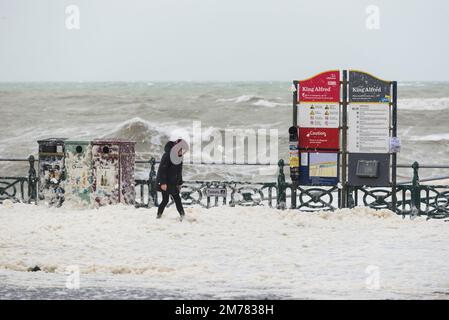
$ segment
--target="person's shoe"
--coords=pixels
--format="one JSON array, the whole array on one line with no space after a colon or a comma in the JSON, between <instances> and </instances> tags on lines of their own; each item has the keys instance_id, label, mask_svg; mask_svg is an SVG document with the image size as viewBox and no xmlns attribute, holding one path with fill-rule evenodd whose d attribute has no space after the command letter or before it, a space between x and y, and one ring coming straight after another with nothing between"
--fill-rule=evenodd
<instances>
[{"instance_id":1,"label":"person's shoe","mask_svg":"<svg viewBox=\"0 0 449 320\"><path fill-rule=\"evenodd\" d=\"M180 221L182 222L185 216L185 213L183 212L181 213L180 214Z\"/></svg>"},{"instance_id":2,"label":"person's shoe","mask_svg":"<svg viewBox=\"0 0 449 320\"><path fill-rule=\"evenodd\" d=\"M162 217L162 213L158 213L156 218L159 219Z\"/></svg>"}]
</instances>

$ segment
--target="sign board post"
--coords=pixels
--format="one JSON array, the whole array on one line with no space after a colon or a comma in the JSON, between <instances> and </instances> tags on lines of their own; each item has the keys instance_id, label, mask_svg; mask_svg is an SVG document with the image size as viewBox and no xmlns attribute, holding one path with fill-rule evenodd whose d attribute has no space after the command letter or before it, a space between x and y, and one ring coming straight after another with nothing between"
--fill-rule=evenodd
<instances>
[{"instance_id":1,"label":"sign board post","mask_svg":"<svg viewBox=\"0 0 449 320\"><path fill-rule=\"evenodd\" d=\"M348 90L347 75L347 71L343 69L342 94L342 141L341 156L342 160L341 175L341 182L342 188L340 192L340 207L343 208L347 207L347 200L348 196L347 185L347 129L347 94Z\"/></svg>"},{"instance_id":2,"label":"sign board post","mask_svg":"<svg viewBox=\"0 0 449 320\"><path fill-rule=\"evenodd\" d=\"M393 107L392 114L392 137L397 139L397 82L393 80L392 85L392 109ZM397 203L396 187L397 185L397 155L395 151L392 154L392 209L396 211Z\"/></svg>"},{"instance_id":3,"label":"sign board post","mask_svg":"<svg viewBox=\"0 0 449 320\"><path fill-rule=\"evenodd\" d=\"M289 142L290 164L290 171L292 179L291 200L291 207L296 209L296 191L298 186L298 182L296 178L299 174L299 162L295 168L296 163L291 163L291 149L299 149L298 145L296 142L296 148L294 148L293 144L297 138L297 133L291 131L296 131L297 125L298 111L297 104L298 98L298 94L297 90L293 90L293 121L292 126L289 130ZM295 88L297 88L299 84L298 80L293 82ZM298 151L298 163L299 161L299 150ZM294 162L296 162L296 158L295 158ZM293 155L294 156L297 154Z\"/></svg>"}]
</instances>

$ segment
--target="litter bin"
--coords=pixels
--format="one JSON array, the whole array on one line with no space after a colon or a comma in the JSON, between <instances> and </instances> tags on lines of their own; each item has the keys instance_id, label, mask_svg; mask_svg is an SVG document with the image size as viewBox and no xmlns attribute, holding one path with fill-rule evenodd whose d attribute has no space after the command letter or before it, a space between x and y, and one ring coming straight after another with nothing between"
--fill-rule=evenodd
<instances>
[{"instance_id":1,"label":"litter bin","mask_svg":"<svg viewBox=\"0 0 449 320\"><path fill-rule=\"evenodd\" d=\"M78 204L83 206L91 204L92 188L92 183L93 179L92 174L92 147L90 141L83 141L67 140L65 143L65 182L64 186L65 192L65 201Z\"/></svg>"},{"instance_id":2,"label":"litter bin","mask_svg":"<svg viewBox=\"0 0 449 320\"><path fill-rule=\"evenodd\" d=\"M39 146L39 175L38 184L39 200L45 201L49 205L61 205L64 200L64 190L61 182L64 178L64 155L65 143L64 145L65 138L50 138L37 141Z\"/></svg>"},{"instance_id":3,"label":"litter bin","mask_svg":"<svg viewBox=\"0 0 449 320\"><path fill-rule=\"evenodd\" d=\"M93 192L93 198L98 205L116 204L118 203L131 204L135 204L135 182L134 177L135 155L135 142L121 139L100 139L92 141L93 178L93 182L92 186Z\"/></svg>"}]
</instances>

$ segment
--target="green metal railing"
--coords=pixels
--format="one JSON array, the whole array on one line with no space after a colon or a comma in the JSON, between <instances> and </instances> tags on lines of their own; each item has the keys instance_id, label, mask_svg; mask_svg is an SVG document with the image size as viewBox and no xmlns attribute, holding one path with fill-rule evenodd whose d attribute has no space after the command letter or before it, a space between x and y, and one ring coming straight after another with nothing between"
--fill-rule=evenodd
<instances>
[{"instance_id":1,"label":"green metal railing","mask_svg":"<svg viewBox=\"0 0 449 320\"><path fill-rule=\"evenodd\" d=\"M260 183L227 181L187 181L180 192L185 205L195 204L207 207L222 205L266 205L273 208L284 209L288 208L307 211L334 210L338 208L342 208L341 203L342 190L338 186L328 187L313 186L309 187L299 186L294 190L293 184L286 181L284 170L287 165L281 158L278 163L277 181ZM422 214L430 218L444 218L449 217L449 185L421 185L419 177L419 164L416 162L411 165L399 164L397 168L413 168L413 178L410 182L397 184L394 188L377 187L348 187L347 194L348 203L346 207L351 208L361 205L376 209L388 209L404 216L408 215L412 218ZM140 189L141 198L137 201L139 206L148 207L158 205L158 195L155 182L156 171L155 167L156 163L155 159L149 160L151 166L149 180L137 180L136 184ZM207 197L205 191L209 188L227 188L229 197ZM449 169L449 166L439 165L423 165L422 168L428 168ZM144 200L143 186L148 186L148 201ZM431 181L441 179L449 179L449 175L432 179L422 179ZM396 204L391 200L394 192L396 196ZM148 163L144 160L139 163Z\"/></svg>"},{"instance_id":2,"label":"green metal railing","mask_svg":"<svg viewBox=\"0 0 449 320\"><path fill-rule=\"evenodd\" d=\"M37 181L38 181L35 168L35 160L34 156L30 155L27 159L9 158L0 158L0 162L17 162L28 163L29 167L27 176L0 176L0 202L6 199L9 199L16 202L32 203L37 201Z\"/></svg>"},{"instance_id":3,"label":"green metal railing","mask_svg":"<svg viewBox=\"0 0 449 320\"><path fill-rule=\"evenodd\" d=\"M204 181L196 180L186 181L183 185L181 191L181 197L185 205L198 205L207 208L220 205L239 206L245 206L266 205L270 207L282 208L285 207L285 189L287 185L285 182L285 176L283 172L284 164L283 160L279 160L279 167L278 182L258 182L236 181ZM150 164L149 179L136 179L137 196L136 201L136 206L141 207L145 207L158 206L159 200L158 193L156 190L156 160L152 158L148 161L138 160L135 164ZM224 196L211 196L207 194L207 191L212 189L226 190ZM230 164L233 165L260 165L258 164ZM209 165L225 165L216 163L206 163ZM201 163L197 165L204 165L205 163Z\"/></svg>"},{"instance_id":4,"label":"green metal railing","mask_svg":"<svg viewBox=\"0 0 449 320\"><path fill-rule=\"evenodd\" d=\"M412 218L420 215L424 215L430 218L440 219L449 217L449 185L422 185L419 176L419 172L420 166L418 162L414 162L411 166L403 165L398 165L398 167L405 168L413 168L413 177L411 181L399 183L394 190L385 188L353 188L349 190L350 207L357 206L362 198L362 205L375 209L389 209L399 214L404 216L408 215ZM444 169L449 169L449 166L439 165L425 165L421 168ZM424 181L433 181L449 179L449 175L421 180ZM395 191L397 199L396 207L393 207L392 196Z\"/></svg>"},{"instance_id":5,"label":"green metal railing","mask_svg":"<svg viewBox=\"0 0 449 320\"><path fill-rule=\"evenodd\" d=\"M348 201L346 206L341 205L342 189L337 186L329 187L309 186L311 187L297 186L295 190L293 184L286 181L284 170L287 165L281 158L278 163L277 181L259 182L233 181L186 181L181 190L181 197L185 205L195 205L207 208L223 205L234 206L257 206L261 205L281 209L297 209L303 211L333 210L344 207L352 208L360 205L375 209L389 209L400 215L413 217L424 215L429 218L449 218L449 185L425 185L420 182L427 180L431 181L449 178L449 176L419 180L419 168L428 168L449 169L449 166L437 165L425 165L421 166L416 162L411 165L397 165L401 168L413 168L412 180L398 184L394 187L389 188L361 187L348 187L346 197ZM0 176L0 202L7 199L17 202L30 203L38 203L37 186L38 181L35 168L35 158L31 156L25 159L0 159L0 162L19 162L28 163L28 174L24 176ZM149 160L139 160L135 163L139 165L150 164L148 179L136 179L136 206L147 208L157 206L159 197L156 187L156 169L157 161L153 157ZM223 190L223 195L210 195L209 192L214 189ZM230 164L234 165L261 165L259 164ZM392 199L394 193L396 197L396 204ZM206 165L219 165L208 163Z\"/></svg>"}]
</instances>

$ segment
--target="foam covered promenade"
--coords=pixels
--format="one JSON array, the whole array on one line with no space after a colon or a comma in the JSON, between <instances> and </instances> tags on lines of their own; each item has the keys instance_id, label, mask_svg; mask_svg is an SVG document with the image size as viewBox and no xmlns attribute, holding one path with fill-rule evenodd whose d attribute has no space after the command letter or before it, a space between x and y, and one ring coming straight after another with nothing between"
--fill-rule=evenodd
<instances>
[{"instance_id":1,"label":"foam covered promenade","mask_svg":"<svg viewBox=\"0 0 449 320\"><path fill-rule=\"evenodd\" d=\"M54 209L5 201L0 207L0 277L2 297L73 297L158 298L306 298L393 298L449 298L449 282L447 278L447 262L449 258L447 243L447 223L440 220L405 219L387 210L376 211L366 208L346 209L315 214L301 213L296 210L276 210L265 207L247 207L187 208L185 220L180 224L175 208L168 208L162 219L155 220L156 209L137 209L121 205L90 210L63 207ZM80 271L80 290L65 290L68 266L78 266ZM27 272L28 268L38 265L42 272Z\"/></svg>"}]
</instances>

